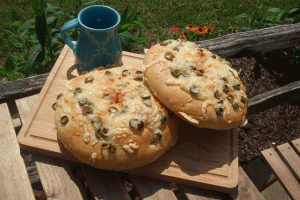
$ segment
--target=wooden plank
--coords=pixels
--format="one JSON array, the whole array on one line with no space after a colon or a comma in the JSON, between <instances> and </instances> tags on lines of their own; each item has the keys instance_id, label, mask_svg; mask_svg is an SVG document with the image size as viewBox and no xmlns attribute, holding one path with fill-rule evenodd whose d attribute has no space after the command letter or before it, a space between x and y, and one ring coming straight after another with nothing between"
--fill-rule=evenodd
<instances>
[{"instance_id":1,"label":"wooden plank","mask_svg":"<svg viewBox=\"0 0 300 200\"><path fill-rule=\"evenodd\" d=\"M244 171L242 167L240 165L239 170L239 176L238 185L229 195L232 199L239 200L264 200L264 198L257 188L256 187L251 180Z\"/></svg>"},{"instance_id":2,"label":"wooden plank","mask_svg":"<svg viewBox=\"0 0 300 200\"><path fill-rule=\"evenodd\" d=\"M295 24L291 24L281 25L273 27L256 30L244 32L235 33L216 38L216 39L195 42L203 47L208 49L218 55L225 58L235 55L247 49L248 53L255 52L261 52L263 53L278 49L285 48L296 45L300 44L300 22Z\"/></svg>"},{"instance_id":3,"label":"wooden plank","mask_svg":"<svg viewBox=\"0 0 300 200\"><path fill-rule=\"evenodd\" d=\"M56 199L84 199L80 191L79 186L77 186L74 180L74 177L70 168L67 161L65 161L53 158L40 155L33 155L38 172L45 194L47 198ZM16 102L20 115L21 121L24 123L30 111L38 97L38 93L37 95L26 97L22 99L16 100Z\"/></svg>"},{"instance_id":4,"label":"wooden plank","mask_svg":"<svg viewBox=\"0 0 300 200\"><path fill-rule=\"evenodd\" d=\"M297 81L284 86L264 93L259 95L257 95L249 99L248 111L248 115L254 114L260 112L276 106L283 103L287 102L300 97L300 81Z\"/></svg>"},{"instance_id":5,"label":"wooden plank","mask_svg":"<svg viewBox=\"0 0 300 200\"><path fill-rule=\"evenodd\" d=\"M25 166L24 162L20 154L20 149L11 119L7 104L0 104L0 131L1 129L0 136L0 190L0 199L35 199L31 185L29 179Z\"/></svg>"},{"instance_id":6,"label":"wooden plank","mask_svg":"<svg viewBox=\"0 0 300 200\"><path fill-rule=\"evenodd\" d=\"M289 167L295 175L296 179L297 178L299 182L300 180L300 158L290 145L287 143L277 146L278 151L281 156L285 162Z\"/></svg>"},{"instance_id":7,"label":"wooden plank","mask_svg":"<svg viewBox=\"0 0 300 200\"><path fill-rule=\"evenodd\" d=\"M58 200L63 199L68 200L72 199L73 200L78 200L87 199L86 195L81 193L79 183L75 179L71 170L68 164L68 162L58 159L37 154L33 154L35 162L45 194L47 198L51 198L51 200Z\"/></svg>"},{"instance_id":8,"label":"wooden plank","mask_svg":"<svg viewBox=\"0 0 300 200\"><path fill-rule=\"evenodd\" d=\"M248 162L245 164L241 165L242 169L246 172L247 175L251 180L256 187L260 192L262 191L271 185L277 180L275 176L269 167L269 166L264 163L261 157L258 157L257 159L250 161L252 162Z\"/></svg>"},{"instance_id":9,"label":"wooden plank","mask_svg":"<svg viewBox=\"0 0 300 200\"><path fill-rule=\"evenodd\" d=\"M300 138L297 139L292 141L291 142L294 148L298 155L300 155Z\"/></svg>"},{"instance_id":10,"label":"wooden plank","mask_svg":"<svg viewBox=\"0 0 300 200\"><path fill-rule=\"evenodd\" d=\"M6 83L0 84L0 101L4 101L11 98L17 98L26 96L34 93L38 93L40 91L44 84L49 74L50 73L46 73L46 74L39 75L14 81Z\"/></svg>"},{"instance_id":11,"label":"wooden plank","mask_svg":"<svg viewBox=\"0 0 300 200\"><path fill-rule=\"evenodd\" d=\"M143 176L130 175L130 177L133 183L142 199L147 200L152 200L171 199L177 199L174 193L171 189L170 185L168 182L155 179L142 177Z\"/></svg>"},{"instance_id":12,"label":"wooden plank","mask_svg":"<svg viewBox=\"0 0 300 200\"><path fill-rule=\"evenodd\" d=\"M271 148L261 152L261 153L263 157L270 166L273 171L283 187L291 197L292 198L296 199L300 199L300 185L299 183L288 168L281 159L275 150L276 149Z\"/></svg>"},{"instance_id":13,"label":"wooden plank","mask_svg":"<svg viewBox=\"0 0 300 200\"><path fill-rule=\"evenodd\" d=\"M95 200L102 199L114 199L131 200L131 199L124 185L118 176L116 172L104 170L97 169L86 165L82 166L82 168L85 179L93 196Z\"/></svg>"},{"instance_id":14,"label":"wooden plank","mask_svg":"<svg viewBox=\"0 0 300 200\"><path fill-rule=\"evenodd\" d=\"M217 193L209 190L201 189L203 188L198 188L190 186L183 185L179 185L179 186L185 194L189 200L219 200L222 198L218 196Z\"/></svg>"}]
</instances>

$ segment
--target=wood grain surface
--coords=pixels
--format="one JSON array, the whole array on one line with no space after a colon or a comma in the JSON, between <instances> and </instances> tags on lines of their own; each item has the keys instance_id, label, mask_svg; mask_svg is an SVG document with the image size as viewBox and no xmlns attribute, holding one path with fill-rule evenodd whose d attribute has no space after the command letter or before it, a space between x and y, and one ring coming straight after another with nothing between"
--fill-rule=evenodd
<instances>
[{"instance_id":1,"label":"wood grain surface","mask_svg":"<svg viewBox=\"0 0 300 200\"><path fill-rule=\"evenodd\" d=\"M134 185L137 189L142 199L149 200L172 199L177 199L174 193L171 189L169 183L165 181L155 180L156 179L146 178L141 176L131 175L130 177Z\"/></svg>"},{"instance_id":2,"label":"wood grain surface","mask_svg":"<svg viewBox=\"0 0 300 200\"><path fill-rule=\"evenodd\" d=\"M218 55L225 58L242 53L244 50L243 56L248 55L252 52L259 52L263 53L278 49L285 48L292 46L300 45L300 23L295 24L291 24L281 25L273 27L256 30L244 32L240 32L226 35L215 39L196 42L195 43L200 45L203 47L208 49Z\"/></svg>"},{"instance_id":3,"label":"wood grain surface","mask_svg":"<svg viewBox=\"0 0 300 200\"><path fill-rule=\"evenodd\" d=\"M265 199L256 187L251 180L247 175L242 168L243 167L239 167L239 177L238 186L230 193L229 194L230 198L236 200L263 200Z\"/></svg>"},{"instance_id":4,"label":"wood grain surface","mask_svg":"<svg viewBox=\"0 0 300 200\"><path fill-rule=\"evenodd\" d=\"M50 199L63 199L67 200L71 199L78 200L82 200L84 195L82 195L78 186L75 182L74 177L69 166L67 161L62 160L37 154L33 154L33 155L38 172L46 197ZM37 94L35 95L16 100L16 102L20 115L21 120L24 124L28 116L30 111L35 104L37 100L39 95Z\"/></svg>"},{"instance_id":5,"label":"wood grain surface","mask_svg":"<svg viewBox=\"0 0 300 200\"><path fill-rule=\"evenodd\" d=\"M279 153L281 157L289 168L291 169L295 176L298 181L300 181L300 158L294 150L289 144L290 143L286 143L281 145L280 145L275 148L277 148Z\"/></svg>"},{"instance_id":6,"label":"wood grain surface","mask_svg":"<svg viewBox=\"0 0 300 200\"><path fill-rule=\"evenodd\" d=\"M300 138L297 139L292 141L291 142L291 143L293 146L297 154L300 156Z\"/></svg>"},{"instance_id":7,"label":"wood grain surface","mask_svg":"<svg viewBox=\"0 0 300 200\"><path fill-rule=\"evenodd\" d=\"M114 199L131 200L131 199L124 185L120 179L117 173L112 171L102 170L90 167L91 166L82 165L82 170L84 174L85 179L93 196L95 200L102 199Z\"/></svg>"},{"instance_id":8,"label":"wood grain surface","mask_svg":"<svg viewBox=\"0 0 300 200\"><path fill-rule=\"evenodd\" d=\"M125 171L134 174L153 177L164 180L177 182L189 185L220 191L229 191L236 187L238 179L237 133L232 130L218 131L206 129L200 129L181 120L179 133L180 137L175 145L155 162L141 168ZM75 59L72 51L66 45L52 70L40 94L28 116L28 120L23 126L18 136L18 139L22 148L28 151L54 156L58 158L80 162L75 158L58 142L54 121L54 111L51 106L56 100L57 95L63 90L68 80L78 76L76 68L74 64ZM139 54L123 52L123 64L139 68L142 64L144 56Z\"/></svg>"},{"instance_id":9,"label":"wood grain surface","mask_svg":"<svg viewBox=\"0 0 300 200\"><path fill-rule=\"evenodd\" d=\"M300 184L282 160L275 150L276 149L271 148L261 152L261 153L263 157L270 166L271 168L274 172L276 176L281 183L281 184L290 196L294 199L300 199Z\"/></svg>"},{"instance_id":10,"label":"wood grain surface","mask_svg":"<svg viewBox=\"0 0 300 200\"><path fill-rule=\"evenodd\" d=\"M16 199L33 200L35 199L31 185L29 179L25 166L24 162L20 154L20 148L17 139L15 131L13 126L7 104L3 103L4 104L0 104L0 140L0 176L0 199Z\"/></svg>"}]
</instances>

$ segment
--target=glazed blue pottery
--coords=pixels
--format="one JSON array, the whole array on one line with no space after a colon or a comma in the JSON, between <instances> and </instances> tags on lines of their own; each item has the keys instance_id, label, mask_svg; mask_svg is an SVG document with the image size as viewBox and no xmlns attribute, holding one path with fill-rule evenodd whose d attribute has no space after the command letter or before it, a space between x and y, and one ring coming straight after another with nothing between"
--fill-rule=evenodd
<instances>
[{"instance_id":1,"label":"glazed blue pottery","mask_svg":"<svg viewBox=\"0 0 300 200\"><path fill-rule=\"evenodd\" d=\"M102 66L113 65L118 66L122 65L122 50L120 40L119 40L117 28L120 22L120 17L119 13L115 10L109 7L100 5L93 6L89 6L79 12L78 18L72 20L68 22L63 26L61 31L62 37L66 44L74 51L76 60L76 66L79 72L89 71L97 67ZM73 29L74 28L80 28L81 30L79 37L78 37L76 45L70 40L66 33L67 30Z\"/></svg>"}]
</instances>

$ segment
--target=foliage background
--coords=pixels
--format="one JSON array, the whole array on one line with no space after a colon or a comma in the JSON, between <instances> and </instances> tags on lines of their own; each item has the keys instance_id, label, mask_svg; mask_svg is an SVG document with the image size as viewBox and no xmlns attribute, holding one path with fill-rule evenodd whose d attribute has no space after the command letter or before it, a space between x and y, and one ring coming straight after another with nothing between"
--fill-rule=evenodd
<instances>
[{"instance_id":1,"label":"foliage background","mask_svg":"<svg viewBox=\"0 0 300 200\"><path fill-rule=\"evenodd\" d=\"M204 0L193 0L181 1L171 0L167 1L157 0L100 0L95 4L100 4L110 6L117 10L121 14L128 5L132 8L136 7L137 11L140 11L141 23L144 24L147 30L145 33L145 47L149 48L156 43L169 38L173 38L173 34L170 29L175 26L180 27L182 32L187 24L192 24L195 26L210 26L214 28L213 35L209 38L214 38L226 33L236 32L250 24L245 20L237 20L235 17L246 12L252 19L257 19L270 16L276 16L276 13L269 12L268 9L273 8L279 8L287 11L295 7L296 2L293 0L264 0L260 1L250 0L216 0L212 1ZM11 24L11 10L13 9L21 15L22 24L35 17L34 12L31 7L30 0L0 0L0 28ZM0 66L2 66L6 57L11 54L13 57L21 53L22 49L18 49L10 44L7 34L0 32ZM72 0L68 0L64 3L60 5L59 0L44 0L54 6L59 6L69 13L76 11ZM136 47L133 51L139 53L143 51L141 48ZM133 34L138 34L138 30L132 30ZM262 5L261 9L257 10L258 5ZM85 7L80 6L79 11ZM263 25L258 28L262 28L267 25Z\"/></svg>"}]
</instances>

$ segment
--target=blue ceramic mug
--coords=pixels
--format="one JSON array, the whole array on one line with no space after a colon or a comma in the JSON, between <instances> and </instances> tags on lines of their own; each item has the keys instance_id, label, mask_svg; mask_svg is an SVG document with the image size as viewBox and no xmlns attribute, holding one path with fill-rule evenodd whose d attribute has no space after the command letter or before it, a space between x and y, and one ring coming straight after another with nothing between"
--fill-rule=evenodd
<instances>
[{"instance_id":1,"label":"blue ceramic mug","mask_svg":"<svg viewBox=\"0 0 300 200\"><path fill-rule=\"evenodd\" d=\"M88 71L100 66L114 65L117 66L122 65L122 49L118 34L117 28L120 22L120 17L119 13L115 10L109 7L100 5L86 7L79 12L78 18L72 20L68 22L63 26L61 31L62 37L66 44L74 51L76 60L76 66L79 73L84 71ZM80 28L81 32L77 40L76 45L70 40L66 33L67 30L73 29L74 28Z\"/></svg>"}]
</instances>

